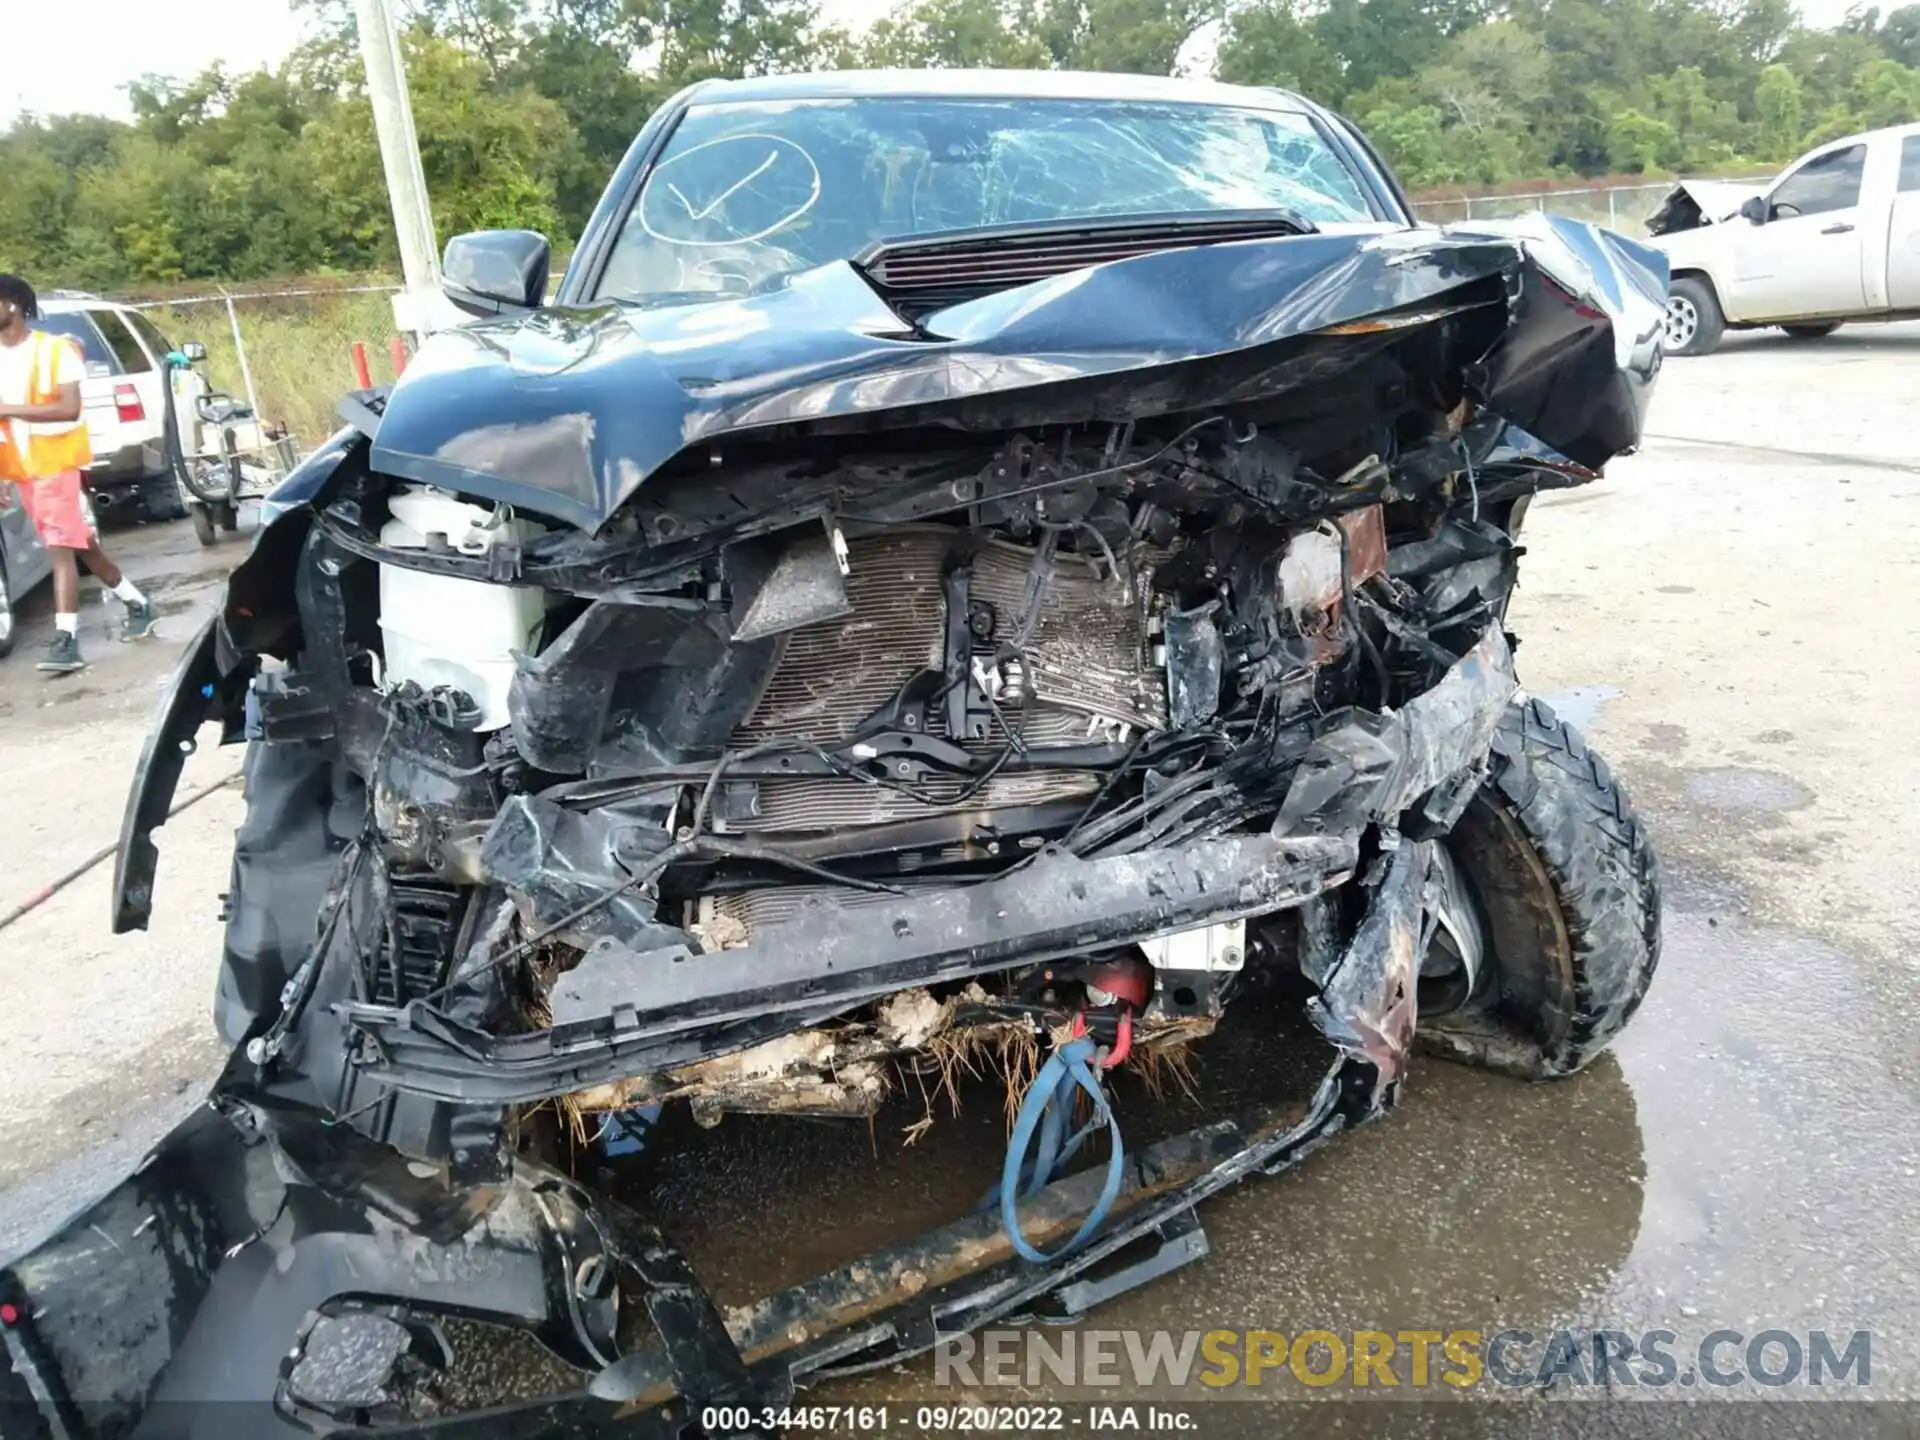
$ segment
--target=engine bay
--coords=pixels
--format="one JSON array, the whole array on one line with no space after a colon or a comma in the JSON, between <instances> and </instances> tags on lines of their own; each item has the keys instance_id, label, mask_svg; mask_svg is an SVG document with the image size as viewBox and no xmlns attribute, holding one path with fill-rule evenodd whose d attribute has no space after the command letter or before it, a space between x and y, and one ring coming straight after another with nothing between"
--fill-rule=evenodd
<instances>
[{"instance_id":1,"label":"engine bay","mask_svg":"<svg viewBox=\"0 0 1920 1440\"><path fill-rule=\"evenodd\" d=\"M298 543L300 646L251 682L246 720L263 786L315 787L333 813L365 815L327 842L344 860L312 900L323 938L309 954L240 926L230 946L230 1033L265 1072L407 1153L499 1174L511 1166L514 1107L549 1097L584 1115L685 1098L710 1122L727 1110L867 1116L929 1046L993 1034L1031 1044L1079 1022L1145 1056L1205 1036L1249 962L1324 975L1361 916L1333 892L1377 853L1361 830L1451 779L1461 790L1512 685L1500 620L1516 568L1518 513L1535 490L1591 478L1573 462L1522 453L1463 396L1419 394L1390 348L1369 358L1342 399L1380 409L1359 431L1278 405L907 447L895 435L814 455L695 455L593 538L352 466ZM1450 732L1428 740L1405 722L1465 664L1474 696ZM284 861L242 847L238 891L274 884ZM1008 926L1003 944L976 913L990 891ZM1042 913L1061 885L1084 897L1074 916ZM1460 797L1434 793L1432 826ZM291 994L276 1018L250 1007Z\"/></svg>"}]
</instances>

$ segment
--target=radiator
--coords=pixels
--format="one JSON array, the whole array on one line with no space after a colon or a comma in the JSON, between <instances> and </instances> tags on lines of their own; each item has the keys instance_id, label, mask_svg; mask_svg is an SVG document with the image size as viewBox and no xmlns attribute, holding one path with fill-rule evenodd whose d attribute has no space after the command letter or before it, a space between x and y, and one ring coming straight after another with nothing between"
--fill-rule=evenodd
<instances>
[{"instance_id":1,"label":"radiator","mask_svg":"<svg viewBox=\"0 0 1920 1440\"><path fill-rule=\"evenodd\" d=\"M792 632L762 696L732 738L735 749L777 738L831 748L845 744L859 723L892 698L915 672L942 665L947 621L943 578L949 554L964 532L920 525L851 541L847 585L851 614ZM1059 555L1026 646L1028 705L1007 713L1031 749L1087 743L1101 724L1157 729L1166 725L1165 676L1150 663L1145 581L1101 580L1079 556ZM761 780L759 814L728 823L737 832L814 831L911 819L939 813L1030 805L1092 793L1099 777L1078 771L998 774L976 795L929 806L885 787L839 777ZM992 541L975 552L970 598L994 605L1000 637L1011 635L1025 607L1034 551ZM930 796L957 797L969 781L939 778L915 787ZM1006 742L998 732L989 740L965 742L975 754L991 755ZM933 735L945 734L944 707L936 706L927 726Z\"/></svg>"}]
</instances>

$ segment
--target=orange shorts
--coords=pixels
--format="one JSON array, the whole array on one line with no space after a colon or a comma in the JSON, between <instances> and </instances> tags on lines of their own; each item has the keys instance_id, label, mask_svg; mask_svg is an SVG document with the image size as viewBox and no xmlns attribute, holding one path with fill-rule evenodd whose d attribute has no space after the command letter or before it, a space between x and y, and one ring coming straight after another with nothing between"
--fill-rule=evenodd
<instances>
[{"instance_id":1,"label":"orange shorts","mask_svg":"<svg viewBox=\"0 0 1920 1440\"><path fill-rule=\"evenodd\" d=\"M48 547L84 551L94 543L95 533L91 503L86 494L81 471L73 470L58 475L29 481L19 486L24 509L34 524L43 544Z\"/></svg>"}]
</instances>

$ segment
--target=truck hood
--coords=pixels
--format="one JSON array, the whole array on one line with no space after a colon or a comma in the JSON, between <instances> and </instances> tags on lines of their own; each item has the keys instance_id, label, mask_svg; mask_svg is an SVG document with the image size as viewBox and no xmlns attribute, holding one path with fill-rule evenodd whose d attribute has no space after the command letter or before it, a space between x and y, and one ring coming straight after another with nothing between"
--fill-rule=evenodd
<instances>
[{"instance_id":1,"label":"truck hood","mask_svg":"<svg viewBox=\"0 0 1920 1440\"><path fill-rule=\"evenodd\" d=\"M1676 234L1718 223L1736 215L1745 200L1765 193L1771 181L1743 182L1690 180L1679 183L1664 196L1660 206L1645 222L1649 235L1659 237Z\"/></svg>"},{"instance_id":2,"label":"truck hood","mask_svg":"<svg viewBox=\"0 0 1920 1440\"><path fill-rule=\"evenodd\" d=\"M1637 443L1642 409L1657 367L1667 263L1656 250L1585 224L1537 214L1506 222L1377 234L1322 234L1171 249L1070 272L939 310L913 325L889 307L854 264L837 261L797 275L771 294L653 308L613 304L483 322L432 336L388 397L372 437L372 466L399 477L517 506L594 533L652 475L689 449L784 436L952 424L1006 430L1035 421L1135 419L1231 398L1222 377L1259 372L1263 395L1312 378L1338 338L1421 324L1454 310L1504 304L1509 322L1471 377L1479 400L1577 463L1596 466Z\"/></svg>"}]
</instances>

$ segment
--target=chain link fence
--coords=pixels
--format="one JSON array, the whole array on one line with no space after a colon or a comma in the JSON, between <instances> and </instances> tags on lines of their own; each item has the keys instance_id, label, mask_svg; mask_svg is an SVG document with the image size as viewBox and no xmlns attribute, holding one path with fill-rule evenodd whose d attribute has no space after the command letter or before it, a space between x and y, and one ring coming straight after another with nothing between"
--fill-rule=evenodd
<instances>
[{"instance_id":1,"label":"chain link fence","mask_svg":"<svg viewBox=\"0 0 1920 1440\"><path fill-rule=\"evenodd\" d=\"M361 383L354 359L356 343L364 348L369 380L377 385L394 379L396 335L391 301L399 286L394 282L344 285L318 284L208 291L167 298L132 300L175 346L197 340L207 348L210 384L249 401L264 419L286 427L304 451L337 428L338 398ZM1432 223L1487 219L1544 209L1643 236L1645 221L1674 182L1662 181L1610 187L1570 187L1521 193L1429 198L1414 203L1418 217Z\"/></svg>"},{"instance_id":2,"label":"chain link fence","mask_svg":"<svg viewBox=\"0 0 1920 1440\"><path fill-rule=\"evenodd\" d=\"M305 451L339 426L336 407L342 395L361 384L355 365L355 344L364 348L369 380L377 385L394 379L396 334L392 305L398 283L339 286L312 286L194 294L128 302L146 315L175 348L196 340L206 347L209 385L248 401L263 419L286 427Z\"/></svg>"},{"instance_id":3,"label":"chain link fence","mask_svg":"<svg viewBox=\"0 0 1920 1440\"><path fill-rule=\"evenodd\" d=\"M1592 187L1569 187L1510 194L1500 193L1417 200L1412 207L1420 219L1437 224L1508 217L1541 210L1596 224L1635 237L1645 238L1645 223L1677 181L1667 180L1620 186Z\"/></svg>"}]
</instances>

